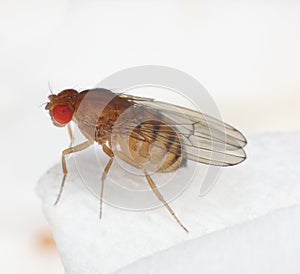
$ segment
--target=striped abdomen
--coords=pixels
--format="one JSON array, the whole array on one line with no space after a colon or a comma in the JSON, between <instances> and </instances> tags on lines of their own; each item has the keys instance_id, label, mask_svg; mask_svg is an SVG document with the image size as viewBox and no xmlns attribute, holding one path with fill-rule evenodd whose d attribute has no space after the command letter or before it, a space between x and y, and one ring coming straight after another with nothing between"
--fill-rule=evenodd
<instances>
[{"instance_id":1,"label":"striped abdomen","mask_svg":"<svg viewBox=\"0 0 300 274\"><path fill-rule=\"evenodd\" d=\"M182 161L182 153L180 143L176 132L169 126L159 121L150 120L140 124L133 129L127 138L123 136L115 136L113 142L114 150L121 159L134 166L140 168L145 169L149 171L170 172L178 169Z\"/></svg>"}]
</instances>

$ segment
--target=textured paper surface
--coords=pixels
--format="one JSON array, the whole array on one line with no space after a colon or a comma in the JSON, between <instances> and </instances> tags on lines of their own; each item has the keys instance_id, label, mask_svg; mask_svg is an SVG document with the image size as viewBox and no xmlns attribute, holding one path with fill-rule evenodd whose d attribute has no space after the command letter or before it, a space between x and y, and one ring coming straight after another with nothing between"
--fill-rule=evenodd
<instances>
[{"instance_id":1,"label":"textured paper surface","mask_svg":"<svg viewBox=\"0 0 300 274\"><path fill-rule=\"evenodd\" d=\"M299 169L300 155L300 134L268 134L250 137L246 150L248 155L247 161L238 166L224 169L215 187L205 197L198 197L199 187L196 178L184 193L177 199L170 204L178 216L191 232L187 235L169 215L165 208L161 208L143 212L135 212L118 209L104 204L103 219L99 222L99 202L86 188L82 183L70 158L68 164L70 173L68 177L60 203L55 207L53 206L59 187L62 176L60 163L49 170L41 179L38 186L38 191L43 203L44 211L52 228L63 263L68 274L97 273L109 273L117 270L137 260L183 243L229 227L249 221L278 209L291 207L300 203L300 173ZM87 168L92 164L86 161ZM208 236L213 237L214 233Z\"/></svg>"}]
</instances>

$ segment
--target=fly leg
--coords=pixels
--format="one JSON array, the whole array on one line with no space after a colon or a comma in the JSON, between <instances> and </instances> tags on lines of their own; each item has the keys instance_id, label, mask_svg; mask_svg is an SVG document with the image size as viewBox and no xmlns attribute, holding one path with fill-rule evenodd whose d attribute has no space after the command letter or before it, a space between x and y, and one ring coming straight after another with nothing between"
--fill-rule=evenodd
<instances>
[{"instance_id":1,"label":"fly leg","mask_svg":"<svg viewBox=\"0 0 300 274\"><path fill-rule=\"evenodd\" d=\"M144 173L149 184L151 188L159 200L162 202L169 212L180 226L188 233L189 232L187 228L183 225L177 217L172 209L165 200L157 188L154 182L146 170L144 170Z\"/></svg>"},{"instance_id":2,"label":"fly leg","mask_svg":"<svg viewBox=\"0 0 300 274\"><path fill-rule=\"evenodd\" d=\"M67 170L65 156L66 155L83 150L90 146L93 142L94 141L89 140L85 142L84 142L73 147L68 148L62 151L62 167L64 176L63 177L61 184L60 190L56 200L54 204L55 205L59 202L63 189L66 177L68 172Z\"/></svg>"},{"instance_id":3,"label":"fly leg","mask_svg":"<svg viewBox=\"0 0 300 274\"><path fill-rule=\"evenodd\" d=\"M74 136L71 125L69 122L67 126L69 136L70 138L70 143L69 147L73 147L72 146L74 140Z\"/></svg>"},{"instance_id":4,"label":"fly leg","mask_svg":"<svg viewBox=\"0 0 300 274\"><path fill-rule=\"evenodd\" d=\"M110 159L106 166L102 175L101 181L100 196L100 210L99 217L101 220L102 214L103 196L104 188L104 183L110 168L113 162L114 157L114 153L113 152L106 144L102 144L103 151L110 157Z\"/></svg>"}]
</instances>

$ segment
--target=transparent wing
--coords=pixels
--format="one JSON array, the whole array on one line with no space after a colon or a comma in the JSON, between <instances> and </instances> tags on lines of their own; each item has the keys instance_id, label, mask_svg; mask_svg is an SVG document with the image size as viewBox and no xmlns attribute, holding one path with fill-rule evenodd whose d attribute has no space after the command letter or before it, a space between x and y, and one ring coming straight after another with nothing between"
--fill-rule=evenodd
<instances>
[{"instance_id":1,"label":"transparent wing","mask_svg":"<svg viewBox=\"0 0 300 274\"><path fill-rule=\"evenodd\" d=\"M134 103L135 121L130 120L123 124L123 128L127 128L132 130L132 123L142 125L134 128L134 137L143 140L151 140L155 135L155 140L167 145L169 142L176 142L176 138L174 138L174 131L176 132L181 148L181 152L185 158L202 163L207 164L221 166L229 166L237 164L245 160L246 156L243 148L247 143L246 139L243 134L233 127L211 116L190 109L151 99L127 95L125 94L118 95ZM164 123L166 126L160 126L157 129L153 128L153 122L147 122L147 120L157 120ZM168 150L174 154L179 153L175 146L169 146Z\"/></svg>"}]
</instances>

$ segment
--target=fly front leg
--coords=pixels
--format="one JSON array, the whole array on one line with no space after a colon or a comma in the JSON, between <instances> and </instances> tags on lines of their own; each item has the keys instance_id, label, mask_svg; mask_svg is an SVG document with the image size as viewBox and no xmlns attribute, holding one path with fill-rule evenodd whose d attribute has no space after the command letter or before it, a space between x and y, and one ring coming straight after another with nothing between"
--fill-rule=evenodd
<instances>
[{"instance_id":1,"label":"fly front leg","mask_svg":"<svg viewBox=\"0 0 300 274\"><path fill-rule=\"evenodd\" d=\"M102 214L103 196L104 188L104 183L110 168L113 162L114 157L114 153L113 152L106 144L102 144L103 151L110 157L110 159L106 166L102 175L101 181L100 196L100 210L99 217L101 220Z\"/></svg>"},{"instance_id":2,"label":"fly front leg","mask_svg":"<svg viewBox=\"0 0 300 274\"><path fill-rule=\"evenodd\" d=\"M55 205L59 202L63 189L67 174L68 173L66 165L65 155L71 154L75 152L81 151L93 144L93 141L91 140L87 140L89 141L84 142L73 147L68 148L62 151L62 161L63 177L61 184L60 190L56 200L54 204Z\"/></svg>"},{"instance_id":3,"label":"fly front leg","mask_svg":"<svg viewBox=\"0 0 300 274\"><path fill-rule=\"evenodd\" d=\"M70 143L69 147L72 147L72 145L74 141L74 136L73 131L71 125L71 123L68 123L67 127L69 136L70 138Z\"/></svg>"}]
</instances>

